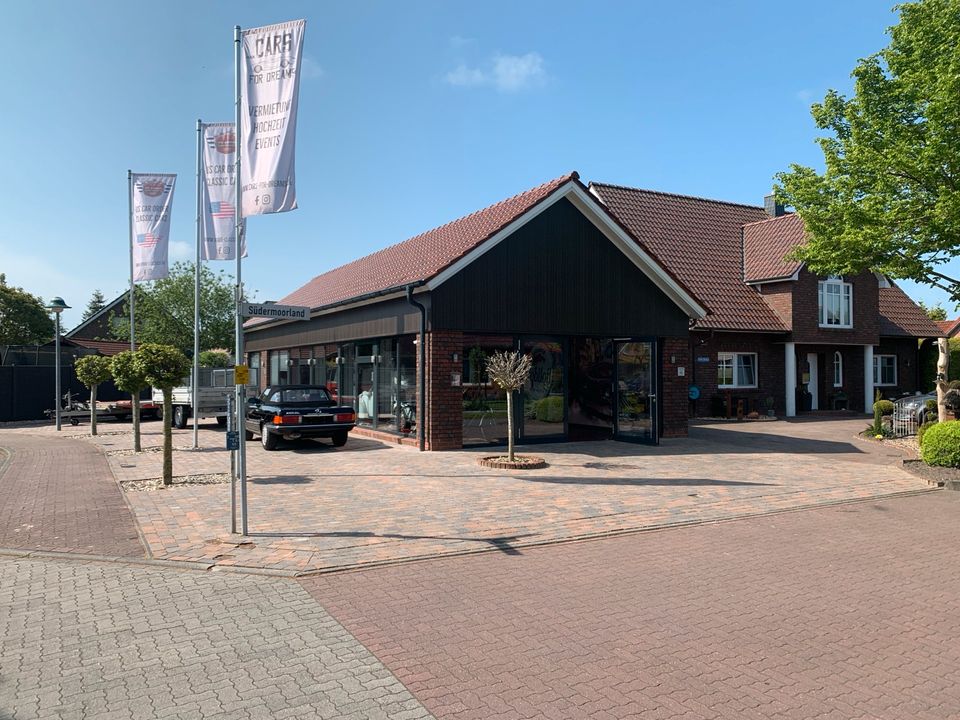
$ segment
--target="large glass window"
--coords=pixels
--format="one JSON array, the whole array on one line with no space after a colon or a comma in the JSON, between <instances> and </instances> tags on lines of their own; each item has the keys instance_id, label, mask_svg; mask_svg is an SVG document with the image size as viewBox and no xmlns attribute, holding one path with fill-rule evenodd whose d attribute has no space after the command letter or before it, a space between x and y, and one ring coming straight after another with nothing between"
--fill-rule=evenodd
<instances>
[{"instance_id":1,"label":"large glass window","mask_svg":"<svg viewBox=\"0 0 960 720\"><path fill-rule=\"evenodd\" d=\"M356 375L357 371L356 360L356 346L352 343L348 343L340 346L340 355L341 371L340 380L341 384L338 389L340 394L340 404L350 406L357 410Z\"/></svg>"},{"instance_id":2,"label":"large glass window","mask_svg":"<svg viewBox=\"0 0 960 720\"><path fill-rule=\"evenodd\" d=\"M260 387L260 364L261 358L259 352L255 352L248 354L248 366L250 370L250 383L255 386Z\"/></svg>"},{"instance_id":3,"label":"large glass window","mask_svg":"<svg viewBox=\"0 0 960 720\"><path fill-rule=\"evenodd\" d=\"M268 359L269 371L269 384L272 386L290 384L290 359L288 350L281 350L279 351L270 351Z\"/></svg>"},{"instance_id":4,"label":"large glass window","mask_svg":"<svg viewBox=\"0 0 960 720\"><path fill-rule=\"evenodd\" d=\"M852 284L843 282L840 278L829 278L818 283L819 297L819 326L824 327L848 328L852 327Z\"/></svg>"},{"instance_id":5,"label":"large glass window","mask_svg":"<svg viewBox=\"0 0 960 720\"><path fill-rule=\"evenodd\" d=\"M417 415L417 390L416 383L417 361L417 342L415 336L403 336L398 339L397 348L399 386L398 391L398 424L400 431L406 433L415 432Z\"/></svg>"},{"instance_id":6,"label":"large glass window","mask_svg":"<svg viewBox=\"0 0 960 720\"><path fill-rule=\"evenodd\" d=\"M396 339L390 338L379 341L376 367L377 379L375 384L376 400L376 428L396 432L399 428L397 419L398 413L397 374Z\"/></svg>"},{"instance_id":7,"label":"large glass window","mask_svg":"<svg viewBox=\"0 0 960 720\"><path fill-rule=\"evenodd\" d=\"M335 400L340 401L340 384L339 373L340 367L339 348L335 345L324 346L324 355L317 355L318 368L321 368L323 373L322 379L318 378L318 382L325 384L328 391Z\"/></svg>"},{"instance_id":8,"label":"large glass window","mask_svg":"<svg viewBox=\"0 0 960 720\"><path fill-rule=\"evenodd\" d=\"M881 386L891 386L897 384L897 355L874 355L873 362L873 371L874 385Z\"/></svg>"},{"instance_id":9,"label":"large glass window","mask_svg":"<svg viewBox=\"0 0 960 720\"><path fill-rule=\"evenodd\" d=\"M378 407L375 384L376 380L375 366L376 362L376 342L360 342L355 345L356 349L356 399L357 420L358 424L372 426L377 415Z\"/></svg>"},{"instance_id":10,"label":"large glass window","mask_svg":"<svg viewBox=\"0 0 960 720\"><path fill-rule=\"evenodd\" d=\"M531 355L533 364L529 379L523 389L522 400L523 422L521 434L529 438L564 434L566 401L563 345L560 341L549 339L530 339L522 341L521 352Z\"/></svg>"},{"instance_id":11,"label":"large glass window","mask_svg":"<svg viewBox=\"0 0 960 720\"><path fill-rule=\"evenodd\" d=\"M756 373L757 363L757 353L720 352L718 356L717 365L717 384L719 388L757 388L757 377Z\"/></svg>"},{"instance_id":12,"label":"large glass window","mask_svg":"<svg viewBox=\"0 0 960 720\"><path fill-rule=\"evenodd\" d=\"M486 361L494 352L515 351L517 346L513 337L497 336L468 335L464 337L462 382L463 390L463 445L501 444L507 442L508 430L505 392L490 381L486 371Z\"/></svg>"}]
</instances>

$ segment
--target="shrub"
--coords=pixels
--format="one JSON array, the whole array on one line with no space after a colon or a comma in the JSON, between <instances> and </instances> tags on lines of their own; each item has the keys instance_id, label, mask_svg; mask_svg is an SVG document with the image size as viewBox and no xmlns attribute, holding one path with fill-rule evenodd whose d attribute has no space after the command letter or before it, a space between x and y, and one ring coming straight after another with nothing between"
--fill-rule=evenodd
<instances>
[{"instance_id":1,"label":"shrub","mask_svg":"<svg viewBox=\"0 0 960 720\"><path fill-rule=\"evenodd\" d=\"M208 350L200 353L198 360L201 367L226 368L231 366L231 358L228 352L220 350Z\"/></svg>"},{"instance_id":2,"label":"shrub","mask_svg":"<svg viewBox=\"0 0 960 720\"><path fill-rule=\"evenodd\" d=\"M546 422L563 422L563 396L549 396L536 401L535 407L535 413L537 421Z\"/></svg>"},{"instance_id":3,"label":"shrub","mask_svg":"<svg viewBox=\"0 0 960 720\"><path fill-rule=\"evenodd\" d=\"M894 410L894 403L889 400L882 399L874 402L874 410L875 416L878 412L882 416L889 416L893 414Z\"/></svg>"},{"instance_id":4,"label":"shrub","mask_svg":"<svg viewBox=\"0 0 960 720\"><path fill-rule=\"evenodd\" d=\"M935 415L933 419L929 420L920 425L917 431L917 439L918 445L922 446L924 436L928 429L938 423Z\"/></svg>"},{"instance_id":5,"label":"shrub","mask_svg":"<svg viewBox=\"0 0 960 720\"><path fill-rule=\"evenodd\" d=\"M925 403L925 410L927 414L932 413L936 415L938 412L938 404L936 399L930 398Z\"/></svg>"},{"instance_id":6,"label":"shrub","mask_svg":"<svg viewBox=\"0 0 960 720\"><path fill-rule=\"evenodd\" d=\"M921 445L921 458L929 465L960 468L960 421L955 420L936 424L925 431Z\"/></svg>"}]
</instances>

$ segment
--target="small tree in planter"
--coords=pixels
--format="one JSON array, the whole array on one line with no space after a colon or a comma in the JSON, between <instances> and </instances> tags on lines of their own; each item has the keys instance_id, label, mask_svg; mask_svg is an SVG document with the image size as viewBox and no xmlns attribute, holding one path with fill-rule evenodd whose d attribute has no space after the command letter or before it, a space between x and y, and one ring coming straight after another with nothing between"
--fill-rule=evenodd
<instances>
[{"instance_id":1,"label":"small tree in planter","mask_svg":"<svg viewBox=\"0 0 960 720\"><path fill-rule=\"evenodd\" d=\"M108 380L112 377L111 370L111 361L108 357L97 355L91 355L78 359L75 364L75 370L77 377L84 385L90 389L90 431L92 436L97 436L97 423L96 404L97 388L99 384Z\"/></svg>"},{"instance_id":2,"label":"small tree in planter","mask_svg":"<svg viewBox=\"0 0 960 720\"><path fill-rule=\"evenodd\" d=\"M486 361L487 373L491 381L505 391L507 403L508 437L508 463L516 462L514 451L514 428L513 393L524 385L528 380L532 367L532 360L530 356L514 351L512 352L495 352Z\"/></svg>"},{"instance_id":3,"label":"small tree in planter","mask_svg":"<svg viewBox=\"0 0 960 720\"><path fill-rule=\"evenodd\" d=\"M131 406L134 440L134 452L141 452L139 393L150 386L135 362L135 354L131 351L124 351L111 358L110 367L116 387L123 392L130 393L132 399Z\"/></svg>"},{"instance_id":4,"label":"small tree in planter","mask_svg":"<svg viewBox=\"0 0 960 720\"><path fill-rule=\"evenodd\" d=\"M173 476L172 460L172 389L182 383L184 376L188 374L191 364L187 357L175 347L157 344L145 343L135 353L135 365L149 385L161 389L163 393L163 475L162 482L164 486L171 485Z\"/></svg>"}]
</instances>

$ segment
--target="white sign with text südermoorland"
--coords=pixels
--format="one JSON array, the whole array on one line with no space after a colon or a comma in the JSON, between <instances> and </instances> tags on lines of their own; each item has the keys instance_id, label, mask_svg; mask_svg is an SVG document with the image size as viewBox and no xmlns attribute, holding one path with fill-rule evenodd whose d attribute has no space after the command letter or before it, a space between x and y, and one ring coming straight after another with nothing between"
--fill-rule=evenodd
<instances>
[{"instance_id":1,"label":"white sign with text s\u00fcdermoorland","mask_svg":"<svg viewBox=\"0 0 960 720\"><path fill-rule=\"evenodd\" d=\"M283 305L271 303L262 304L246 302L241 304L241 313L243 317L261 317L274 319L293 320L310 320L310 307L306 306L301 306Z\"/></svg>"}]
</instances>

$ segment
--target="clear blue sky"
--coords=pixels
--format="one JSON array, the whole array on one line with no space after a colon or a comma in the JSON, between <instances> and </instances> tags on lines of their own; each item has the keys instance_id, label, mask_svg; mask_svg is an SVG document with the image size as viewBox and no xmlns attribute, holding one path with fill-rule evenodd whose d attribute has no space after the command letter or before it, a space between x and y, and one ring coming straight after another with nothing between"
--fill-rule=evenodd
<instances>
[{"instance_id":1,"label":"clear blue sky","mask_svg":"<svg viewBox=\"0 0 960 720\"><path fill-rule=\"evenodd\" d=\"M180 174L173 212L171 257L192 259L194 238L195 121L233 120L233 25L250 27L301 18L307 19L297 154L299 210L251 219L245 278L260 300L276 299L324 271L575 169L581 178L747 203L761 203L775 173L795 162L821 167L808 107L831 87L848 92L855 61L887 45L893 1L816 0L800 3L695 1L687 3L591 2L170 2L37 2L8 4L4 9L5 105L0 121L4 173L0 177L0 269L11 282L45 298L61 294L75 309L64 315L65 326L74 326L95 287L112 299L128 285L126 170ZM904 284L913 297L937 303L943 294ZM229 271L233 263L212 263Z\"/></svg>"}]
</instances>

